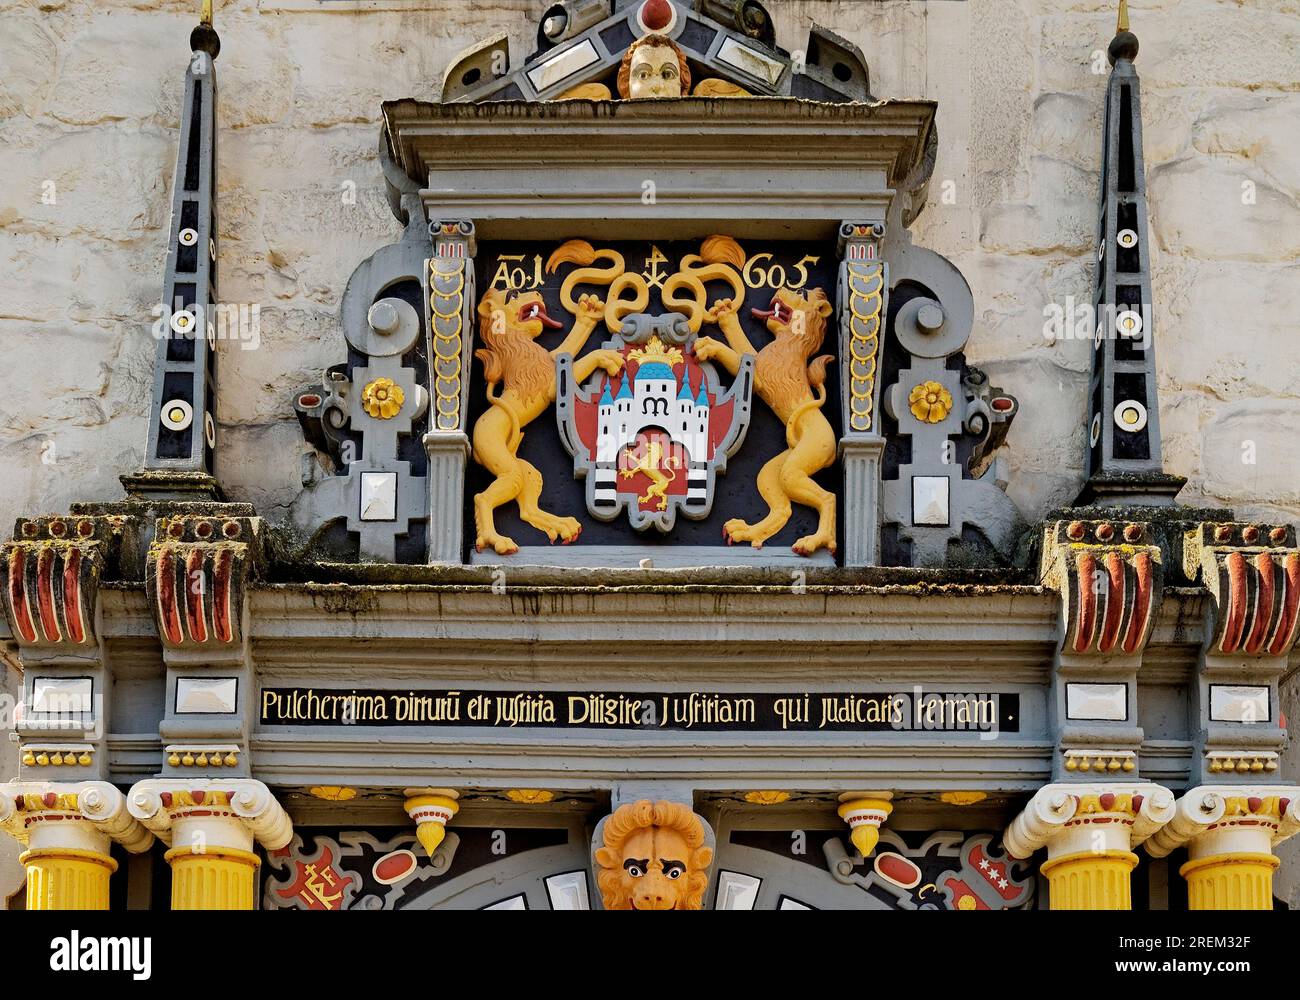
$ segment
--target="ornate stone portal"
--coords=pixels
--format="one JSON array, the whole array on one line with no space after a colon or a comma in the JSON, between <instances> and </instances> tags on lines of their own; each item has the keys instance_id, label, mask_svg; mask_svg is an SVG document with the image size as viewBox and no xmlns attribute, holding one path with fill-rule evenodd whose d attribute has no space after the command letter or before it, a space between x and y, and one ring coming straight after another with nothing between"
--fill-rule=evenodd
<instances>
[{"instance_id":1,"label":"ornate stone portal","mask_svg":"<svg viewBox=\"0 0 1300 1000\"><path fill-rule=\"evenodd\" d=\"M24 668L20 774L0 796L0 826L28 845L29 908L110 907L109 872L162 840L174 908L945 909L1167 907L1160 878L1134 899L1132 871L1176 861L1193 908L1270 906L1275 846L1300 829L1299 792L1281 772L1280 683L1296 640L1300 565L1293 529L1172 505L1178 483L1162 470L1150 322L1136 347L1132 321L1151 305L1134 38L1124 25L1112 46L1098 304L1124 306L1123 343L1098 342L1085 502L1029 529L1007 495L1003 451L1020 402L964 359L977 316L970 287L949 260L912 242L939 143L932 102L874 100L863 53L814 26L799 60L778 46L763 6L686 0L566 0L544 15L535 52L517 66L500 40L470 50L449 67L439 100L387 101L376 153L401 237L358 264L342 296L337 361L291 399L307 448L301 496L283 522L223 499L214 479L216 356L202 313L215 303L215 31L205 22L193 35L164 296L181 300L160 345L145 469L124 477L129 499L21 521L2 555L6 621ZM1051 894L1035 897L1034 858Z\"/></svg>"}]
</instances>

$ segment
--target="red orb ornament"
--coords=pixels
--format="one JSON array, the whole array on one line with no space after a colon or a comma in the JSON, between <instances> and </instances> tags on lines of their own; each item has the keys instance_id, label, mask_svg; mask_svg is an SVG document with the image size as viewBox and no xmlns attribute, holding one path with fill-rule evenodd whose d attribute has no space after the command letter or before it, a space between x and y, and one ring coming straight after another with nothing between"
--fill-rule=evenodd
<instances>
[{"instance_id":1,"label":"red orb ornament","mask_svg":"<svg viewBox=\"0 0 1300 1000\"><path fill-rule=\"evenodd\" d=\"M645 0L640 10L639 15L641 22L649 31L657 33L662 31L669 27L673 19L673 9L668 0Z\"/></svg>"}]
</instances>

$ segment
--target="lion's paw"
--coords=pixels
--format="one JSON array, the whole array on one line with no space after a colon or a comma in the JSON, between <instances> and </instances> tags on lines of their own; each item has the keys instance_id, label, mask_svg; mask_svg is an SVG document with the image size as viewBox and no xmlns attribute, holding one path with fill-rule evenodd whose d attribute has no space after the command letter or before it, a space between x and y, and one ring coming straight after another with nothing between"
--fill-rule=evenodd
<instances>
[{"instance_id":1,"label":"lion's paw","mask_svg":"<svg viewBox=\"0 0 1300 1000\"><path fill-rule=\"evenodd\" d=\"M518 552L518 545L510 538L494 533L486 533L477 536L475 546L477 551L481 552L490 547L499 555L510 555Z\"/></svg>"},{"instance_id":2,"label":"lion's paw","mask_svg":"<svg viewBox=\"0 0 1300 1000\"><path fill-rule=\"evenodd\" d=\"M765 539L758 531L755 526L749 524L740 518L728 520L724 525L723 532L729 544L749 542L756 548L761 548Z\"/></svg>"},{"instance_id":3,"label":"lion's paw","mask_svg":"<svg viewBox=\"0 0 1300 1000\"><path fill-rule=\"evenodd\" d=\"M818 532L798 539L792 546L792 550L796 553L805 556L810 556L823 547L827 549L833 555L835 551L835 543L832 537L827 532Z\"/></svg>"}]
</instances>

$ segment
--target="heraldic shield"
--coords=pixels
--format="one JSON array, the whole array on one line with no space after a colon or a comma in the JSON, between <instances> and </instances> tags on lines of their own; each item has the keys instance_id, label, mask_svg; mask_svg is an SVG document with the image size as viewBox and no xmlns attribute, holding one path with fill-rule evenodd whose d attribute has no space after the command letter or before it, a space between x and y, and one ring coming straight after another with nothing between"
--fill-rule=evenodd
<instances>
[{"instance_id":1,"label":"heraldic shield","mask_svg":"<svg viewBox=\"0 0 1300 1000\"><path fill-rule=\"evenodd\" d=\"M610 522L625 512L635 530L672 531L678 511L690 519L704 519L711 512L717 475L725 472L727 459L742 446L750 419L754 360L746 356L729 388L724 388L713 365L697 357L694 347L697 336L687 316L673 312L654 316L639 312L622 318L619 332L601 345L626 359L621 372L615 375L597 370L586 387L576 384L571 355L557 358L557 417L561 439L574 460L574 476L585 481L586 509L597 519Z\"/></svg>"}]
</instances>

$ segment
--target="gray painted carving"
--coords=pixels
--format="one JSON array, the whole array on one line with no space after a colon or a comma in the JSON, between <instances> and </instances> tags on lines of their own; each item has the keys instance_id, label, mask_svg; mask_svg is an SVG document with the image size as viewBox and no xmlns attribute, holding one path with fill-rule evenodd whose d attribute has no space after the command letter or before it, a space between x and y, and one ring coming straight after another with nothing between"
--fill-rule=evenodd
<instances>
[{"instance_id":1,"label":"gray painted carving","mask_svg":"<svg viewBox=\"0 0 1300 1000\"><path fill-rule=\"evenodd\" d=\"M411 523L427 519L429 509L425 477L412 475L410 462L398 458L399 444L429 410L430 391L403 357L417 346L428 359L431 349L427 308L419 312L406 300L384 293L399 283L413 282L423 288L430 251L429 235L417 203L406 204L410 221L400 242L379 249L356 268L344 292L341 310L342 328L349 345L367 360L347 374L345 365L327 369L320 388L308 387L296 394L295 404L306 439L333 460L329 463L310 463L304 489L290 513L295 527L311 535L333 521L344 520L348 531L358 537L361 559L393 562L396 558L396 538L409 532Z\"/></svg>"},{"instance_id":2,"label":"gray painted carving","mask_svg":"<svg viewBox=\"0 0 1300 1000\"><path fill-rule=\"evenodd\" d=\"M1154 315L1150 276L1148 214L1144 168L1140 82L1133 64L1138 48L1137 38L1125 29L1117 34L1109 46L1109 61L1113 67L1107 88L1100 198L1101 205L1096 290L1096 321L1086 440L1088 478L1079 502L1170 505L1186 480L1163 471L1154 338Z\"/></svg>"},{"instance_id":3,"label":"gray painted carving","mask_svg":"<svg viewBox=\"0 0 1300 1000\"><path fill-rule=\"evenodd\" d=\"M800 62L776 48L772 19L760 3L732 4L710 0L694 4L675 0L667 28L653 30L674 40L690 59L706 67L708 75L731 81L756 95L789 96L835 102L871 100L868 67L857 45L815 24L804 47L805 59ZM538 48L520 67L510 68L507 38L500 34L463 52L449 67L443 78L442 101L552 100L573 87L604 77L617 67L629 43L651 31L641 18L642 4L616 0L611 11L609 0L567 0L550 8L538 32Z\"/></svg>"},{"instance_id":4,"label":"gray painted carving","mask_svg":"<svg viewBox=\"0 0 1300 1000\"><path fill-rule=\"evenodd\" d=\"M888 314L889 264L881 258L881 243L886 229L882 222L845 222L841 224L838 249L841 259L838 286L840 379L842 395L843 429L839 448L843 471L844 563L847 567L879 564L881 457L886 443L878 428L885 319Z\"/></svg>"},{"instance_id":5,"label":"gray painted carving","mask_svg":"<svg viewBox=\"0 0 1300 1000\"><path fill-rule=\"evenodd\" d=\"M221 45L212 27L202 24L191 35L192 51L185 77L178 153L172 188L171 228L160 315L154 325L156 347L151 406L143 472L122 479L129 490L160 496L203 495L218 500L221 494L213 477L216 446L215 410L217 346L218 329L216 255L216 85L215 60Z\"/></svg>"}]
</instances>

